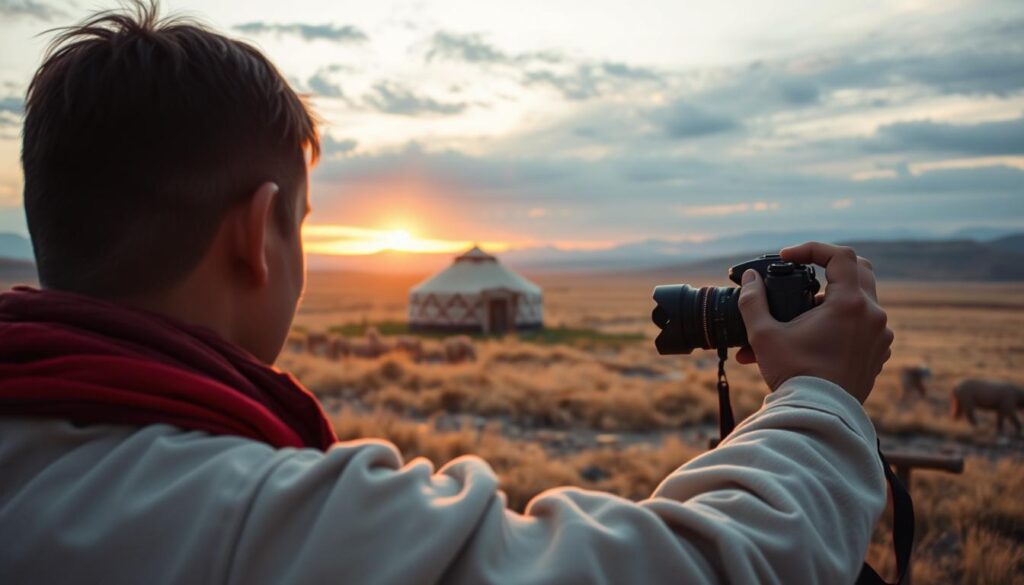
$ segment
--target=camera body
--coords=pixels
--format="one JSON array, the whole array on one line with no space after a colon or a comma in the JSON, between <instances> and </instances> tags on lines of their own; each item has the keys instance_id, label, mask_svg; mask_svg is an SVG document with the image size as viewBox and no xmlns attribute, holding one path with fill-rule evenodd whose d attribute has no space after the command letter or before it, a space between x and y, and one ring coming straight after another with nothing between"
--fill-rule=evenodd
<instances>
[{"instance_id":1,"label":"camera body","mask_svg":"<svg viewBox=\"0 0 1024 585\"><path fill-rule=\"evenodd\" d=\"M739 288L727 287L710 287L694 288L684 284L655 286L653 297L657 305L652 312L652 320L661 330L654 343L660 354L690 354L695 348L714 349L721 347L739 347L747 344L746 330L738 308ZM764 281L770 313L778 321L788 321L814 307L816 294L821 290L813 267L784 261L778 254L768 254L731 267L728 272L729 279L740 286L742 275L748 268L757 271Z\"/></svg>"}]
</instances>

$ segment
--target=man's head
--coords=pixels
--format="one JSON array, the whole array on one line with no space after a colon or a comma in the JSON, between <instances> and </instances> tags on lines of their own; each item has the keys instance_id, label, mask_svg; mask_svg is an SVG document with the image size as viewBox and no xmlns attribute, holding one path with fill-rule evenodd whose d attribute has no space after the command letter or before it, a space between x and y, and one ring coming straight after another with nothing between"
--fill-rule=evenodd
<instances>
[{"instance_id":1,"label":"man's head","mask_svg":"<svg viewBox=\"0 0 1024 585\"><path fill-rule=\"evenodd\" d=\"M284 339L305 280L299 229L307 210L307 160L314 161L320 149L314 117L273 65L256 49L185 20L158 20L155 7L136 3L132 12L101 13L80 26L62 30L28 88L23 147L25 209L42 286L144 305L212 327L264 360L273 361Z\"/></svg>"}]
</instances>

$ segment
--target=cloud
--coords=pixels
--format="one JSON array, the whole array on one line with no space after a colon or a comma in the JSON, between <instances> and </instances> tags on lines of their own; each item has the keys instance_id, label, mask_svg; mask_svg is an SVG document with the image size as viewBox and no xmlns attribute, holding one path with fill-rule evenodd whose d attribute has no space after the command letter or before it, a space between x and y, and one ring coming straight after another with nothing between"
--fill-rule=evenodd
<instances>
[{"instance_id":1,"label":"cloud","mask_svg":"<svg viewBox=\"0 0 1024 585\"><path fill-rule=\"evenodd\" d=\"M695 138L728 132L739 128L740 124L738 120L727 115L715 113L694 105L684 100L680 100L670 105L654 110L650 115L653 122L660 127L667 136L676 139Z\"/></svg>"},{"instance_id":2,"label":"cloud","mask_svg":"<svg viewBox=\"0 0 1024 585\"><path fill-rule=\"evenodd\" d=\"M358 142L353 139L336 139L328 135L324 135L321 140L321 151L324 159L329 159L347 155L356 149Z\"/></svg>"},{"instance_id":3,"label":"cloud","mask_svg":"<svg viewBox=\"0 0 1024 585\"><path fill-rule=\"evenodd\" d=\"M559 74L549 70L529 71L523 75L523 81L525 85L544 85L554 89L570 100L585 100L600 95L599 85L600 81L590 66L580 66L570 74Z\"/></svg>"},{"instance_id":4,"label":"cloud","mask_svg":"<svg viewBox=\"0 0 1024 585\"><path fill-rule=\"evenodd\" d=\"M1024 154L1024 116L1013 120L970 124L952 124L936 122L930 120L902 122L881 126L872 138L865 141L864 146L866 150L873 152L902 152L906 151L931 152L945 152L976 156L1015 155Z\"/></svg>"},{"instance_id":5,"label":"cloud","mask_svg":"<svg viewBox=\"0 0 1024 585\"><path fill-rule=\"evenodd\" d=\"M397 83L385 82L379 82L373 86L373 92L364 97L365 104L371 108L384 113L409 116L428 115L451 115L463 112L468 105L464 102L443 102L427 97L417 95L408 88Z\"/></svg>"},{"instance_id":6,"label":"cloud","mask_svg":"<svg viewBox=\"0 0 1024 585\"><path fill-rule=\"evenodd\" d=\"M850 208L854 203L853 199L849 198L842 198L835 201L831 204L833 208L838 210Z\"/></svg>"},{"instance_id":7,"label":"cloud","mask_svg":"<svg viewBox=\"0 0 1024 585\"><path fill-rule=\"evenodd\" d=\"M265 23L257 21L234 26L234 29L245 34L257 35L268 34L274 34L279 36L288 35L298 36L306 41L323 40L340 43L360 43L368 40L367 35L360 29L351 25L340 26L329 24L306 24L302 23L280 24Z\"/></svg>"},{"instance_id":8,"label":"cloud","mask_svg":"<svg viewBox=\"0 0 1024 585\"><path fill-rule=\"evenodd\" d=\"M339 84L335 84L328 79L326 69L321 69L311 76L307 82L308 87L315 93L323 97L336 98L343 98L344 94Z\"/></svg>"},{"instance_id":9,"label":"cloud","mask_svg":"<svg viewBox=\"0 0 1024 585\"><path fill-rule=\"evenodd\" d=\"M11 96L0 98L0 128L6 128L19 127L21 124L21 117L23 113L24 104L22 98ZM7 136L2 137L7 139Z\"/></svg>"},{"instance_id":10,"label":"cloud","mask_svg":"<svg viewBox=\"0 0 1024 585\"><path fill-rule=\"evenodd\" d=\"M437 31L431 39L429 48L424 57L429 62L438 59L443 59L478 64L519 64L535 61L554 63L563 62L563 57L558 53L551 51L536 51L514 54L503 51L497 48L483 39L482 35L476 34L461 34L444 31Z\"/></svg>"},{"instance_id":11,"label":"cloud","mask_svg":"<svg viewBox=\"0 0 1024 585\"><path fill-rule=\"evenodd\" d=\"M507 63L512 61L510 56L484 41L481 36L476 34L460 35L439 30L432 38L430 48L427 52L425 57L428 62L438 58L460 60L471 63Z\"/></svg>"},{"instance_id":12,"label":"cloud","mask_svg":"<svg viewBox=\"0 0 1024 585\"><path fill-rule=\"evenodd\" d=\"M20 115L23 113L24 103L22 97L9 96L0 98L0 112L11 113L11 114Z\"/></svg>"},{"instance_id":13,"label":"cloud","mask_svg":"<svg viewBox=\"0 0 1024 585\"><path fill-rule=\"evenodd\" d=\"M754 212L768 212L778 210L780 206L778 202L755 201L751 202L690 206L679 206L678 209L681 214L688 217L698 217L711 216L730 215Z\"/></svg>"},{"instance_id":14,"label":"cloud","mask_svg":"<svg viewBox=\"0 0 1024 585\"><path fill-rule=\"evenodd\" d=\"M52 21L68 16L65 12L46 3L35 0L0 0L0 15L9 18L32 18L47 21Z\"/></svg>"},{"instance_id":15,"label":"cloud","mask_svg":"<svg viewBox=\"0 0 1024 585\"><path fill-rule=\"evenodd\" d=\"M533 51L514 53L502 50L487 41L480 34L460 34L439 30L431 39L425 55L425 61L444 60L455 61L484 66L498 66L527 86L544 86L555 90L567 99L575 101L587 100L603 94L617 86L629 82L662 82L662 76L652 69L615 61L597 61L582 59L572 59L557 51Z\"/></svg>"},{"instance_id":16,"label":"cloud","mask_svg":"<svg viewBox=\"0 0 1024 585\"><path fill-rule=\"evenodd\" d=\"M522 74L522 83L527 86L546 86L555 90L568 100L580 101L598 97L632 82L662 82L661 76L651 69L631 66L616 62L598 62L596 63L579 63L567 71L550 69L529 70Z\"/></svg>"},{"instance_id":17,"label":"cloud","mask_svg":"<svg viewBox=\"0 0 1024 585\"><path fill-rule=\"evenodd\" d=\"M813 83L805 79L793 78L779 80L779 90L783 98L787 103L798 106L810 105L818 103L820 99L820 89Z\"/></svg>"},{"instance_id":18,"label":"cloud","mask_svg":"<svg viewBox=\"0 0 1024 585\"><path fill-rule=\"evenodd\" d=\"M608 76L624 79L657 81L661 81L661 75L648 67L632 66L619 62L606 61L598 64L598 67Z\"/></svg>"},{"instance_id":19,"label":"cloud","mask_svg":"<svg viewBox=\"0 0 1024 585\"><path fill-rule=\"evenodd\" d=\"M968 169L942 169L856 181L849 178L817 174L772 161L728 159L712 149L701 158L623 153L594 159L541 153L525 156L467 154L452 150L429 152L412 145L398 152L358 155L324 161L314 172L314 207L326 210L333 204L333 193L347 193L345 210L351 209L353 198L380 197L382 193L396 193L394 203L407 200L402 188L388 188L399 177L402 185L418 185L413 201L424 210L460 209L458 221L488 233L509 229L538 241L664 237L685 233L736 233L752 230L798 230L803 226L886 229L907 226L961 225L964 221L1002 226L1012 217L1019 224L1019 198L1024 189L1024 170L998 165ZM538 221L551 216L550 202L558 201L558 221ZM647 180L635 182L629 173L641 168ZM525 221L511 224L506 220L512 212Z\"/></svg>"},{"instance_id":20,"label":"cloud","mask_svg":"<svg viewBox=\"0 0 1024 585\"><path fill-rule=\"evenodd\" d=\"M1006 96L1024 89L1024 47L1020 42L1009 39L995 38L994 46L976 47L968 40L937 48L908 49L895 54L870 47L846 47L840 54L818 56L814 71L807 75L808 79L831 89L885 87L916 85L924 87L941 94L984 95Z\"/></svg>"}]
</instances>

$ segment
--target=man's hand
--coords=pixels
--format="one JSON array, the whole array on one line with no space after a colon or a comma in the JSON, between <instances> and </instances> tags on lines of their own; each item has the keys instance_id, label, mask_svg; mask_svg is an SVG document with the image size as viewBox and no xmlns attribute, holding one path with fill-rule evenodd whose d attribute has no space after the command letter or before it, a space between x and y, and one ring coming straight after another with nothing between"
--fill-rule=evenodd
<instances>
[{"instance_id":1,"label":"man's hand","mask_svg":"<svg viewBox=\"0 0 1024 585\"><path fill-rule=\"evenodd\" d=\"M828 285L817 306L787 323L777 322L769 312L763 281L755 271L749 270L743 275L739 306L746 327L749 346L741 349L737 356L739 363L757 363L765 380L773 391L790 378L803 375L819 377L838 384L862 403L866 400L883 365L890 357L894 334L887 326L887 314L878 304L874 274L870 262L857 256L851 248L812 242L781 250L783 260L804 264L815 264L824 267Z\"/></svg>"}]
</instances>

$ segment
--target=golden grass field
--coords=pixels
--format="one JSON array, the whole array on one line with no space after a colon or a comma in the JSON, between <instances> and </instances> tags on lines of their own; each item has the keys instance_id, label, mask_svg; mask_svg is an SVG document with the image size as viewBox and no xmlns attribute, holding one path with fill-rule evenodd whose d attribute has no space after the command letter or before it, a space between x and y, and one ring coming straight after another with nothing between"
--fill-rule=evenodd
<instances>
[{"instance_id":1,"label":"golden grass field","mask_svg":"<svg viewBox=\"0 0 1024 585\"><path fill-rule=\"evenodd\" d=\"M537 276L533 279L544 288L547 325L594 331L593 335L567 336L565 343L534 343L512 337L476 340L477 362L454 365L414 363L398 353L376 359L344 358L340 361L285 351L278 366L293 372L322 400L342 438L381 437L394 441L408 458L423 455L439 465L457 455L474 453L486 458L498 472L511 507L521 510L529 499L545 489L568 484L605 490L636 499L645 498L668 472L704 450L717 431L713 356L660 357L650 343L655 331L649 320L653 282L626 276ZM949 390L959 378L971 376L999 377L1024 383L1024 288L1022 284L926 283L882 283L878 287L896 336L893 355L866 406L880 433L884 448L965 456L963 475L919 470L914 473L911 488L917 511L915 583L1007 584L1024 582L1024 439L995 435L994 414L981 411L979 429L950 418ZM335 326L404 320L406 293L418 277L313 272L295 326L302 331L326 331ZM736 416L744 417L758 408L765 392L755 367L729 363ZM927 398L901 402L899 367L926 362L933 371ZM884 517L868 556L875 566L892 569Z\"/></svg>"}]
</instances>

